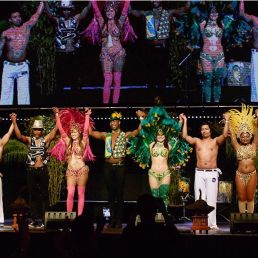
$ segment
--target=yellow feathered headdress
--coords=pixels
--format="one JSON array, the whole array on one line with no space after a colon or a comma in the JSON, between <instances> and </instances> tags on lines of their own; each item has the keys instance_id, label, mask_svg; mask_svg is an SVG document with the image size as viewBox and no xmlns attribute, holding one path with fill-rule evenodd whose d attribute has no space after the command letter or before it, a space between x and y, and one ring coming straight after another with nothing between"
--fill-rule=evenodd
<instances>
[{"instance_id":1,"label":"yellow feathered headdress","mask_svg":"<svg viewBox=\"0 0 258 258\"><path fill-rule=\"evenodd\" d=\"M241 134L241 133L245 133L254 134L254 133L256 130L256 125L255 120L253 114L253 107L251 106L247 106L244 104L242 104L242 108L241 113L239 110L233 109L232 109L228 111L230 115L230 125L234 132L237 136L239 138Z\"/></svg>"}]
</instances>

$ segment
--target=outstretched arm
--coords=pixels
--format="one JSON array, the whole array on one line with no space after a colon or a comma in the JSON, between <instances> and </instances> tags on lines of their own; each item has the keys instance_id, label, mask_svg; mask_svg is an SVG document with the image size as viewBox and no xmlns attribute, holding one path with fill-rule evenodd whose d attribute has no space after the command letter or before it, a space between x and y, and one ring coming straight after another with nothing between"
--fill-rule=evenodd
<instances>
[{"instance_id":1,"label":"outstretched arm","mask_svg":"<svg viewBox=\"0 0 258 258\"><path fill-rule=\"evenodd\" d=\"M89 134L89 127L90 121L91 109L85 108L85 120L83 130L83 139L87 139Z\"/></svg>"},{"instance_id":2,"label":"outstretched arm","mask_svg":"<svg viewBox=\"0 0 258 258\"><path fill-rule=\"evenodd\" d=\"M231 126L230 125L230 121L229 123L228 127L229 125L229 130L230 134L231 142L232 145L235 150L238 148L239 144L237 140L237 138Z\"/></svg>"},{"instance_id":3,"label":"outstretched arm","mask_svg":"<svg viewBox=\"0 0 258 258\"><path fill-rule=\"evenodd\" d=\"M119 21L121 27L122 27L125 21L128 14L128 12L130 4L130 0L126 0L124 3L124 4L121 15Z\"/></svg>"},{"instance_id":4,"label":"outstretched arm","mask_svg":"<svg viewBox=\"0 0 258 258\"><path fill-rule=\"evenodd\" d=\"M253 21L254 17L254 16L246 14L245 11L245 9L244 0L241 0L240 3L239 8L239 12L240 16L242 16L245 20L249 22L252 21Z\"/></svg>"},{"instance_id":5,"label":"outstretched arm","mask_svg":"<svg viewBox=\"0 0 258 258\"><path fill-rule=\"evenodd\" d=\"M184 114L180 114L179 116L179 120L183 120L182 136L189 144L194 145L196 144L197 138L192 137L188 135L187 128L187 118Z\"/></svg>"},{"instance_id":6,"label":"outstretched arm","mask_svg":"<svg viewBox=\"0 0 258 258\"><path fill-rule=\"evenodd\" d=\"M19 140L27 145L30 144L30 137L29 137L22 135L19 129L16 121L17 119L17 115L15 113L11 113L13 114L10 114L10 117L12 121L14 128L15 134L18 140Z\"/></svg>"},{"instance_id":7,"label":"outstretched arm","mask_svg":"<svg viewBox=\"0 0 258 258\"><path fill-rule=\"evenodd\" d=\"M57 123L54 128L51 130L49 134L45 136L45 140L47 144L51 144L50 143L55 137L58 130Z\"/></svg>"},{"instance_id":8,"label":"outstretched arm","mask_svg":"<svg viewBox=\"0 0 258 258\"><path fill-rule=\"evenodd\" d=\"M79 14L75 15L75 19L76 19L79 24L80 22L80 21L86 18L88 14L91 7L91 2L89 2L89 3Z\"/></svg>"},{"instance_id":9,"label":"outstretched arm","mask_svg":"<svg viewBox=\"0 0 258 258\"><path fill-rule=\"evenodd\" d=\"M59 109L57 108L53 108L53 112L55 113L56 121L56 125L61 135L61 138L66 141L69 140L67 135L64 130L61 123L59 115Z\"/></svg>"},{"instance_id":10,"label":"outstretched arm","mask_svg":"<svg viewBox=\"0 0 258 258\"><path fill-rule=\"evenodd\" d=\"M217 137L216 136L216 141L218 145L221 145L225 140L228 136L229 128L229 115L230 114L227 113L223 114L223 115L225 122L225 123L222 135L221 135Z\"/></svg>"},{"instance_id":11,"label":"outstretched arm","mask_svg":"<svg viewBox=\"0 0 258 258\"><path fill-rule=\"evenodd\" d=\"M58 21L57 22L57 17L53 16L51 12L50 8L47 1L45 1L44 4L44 9L47 17L56 25Z\"/></svg>"},{"instance_id":12,"label":"outstretched arm","mask_svg":"<svg viewBox=\"0 0 258 258\"><path fill-rule=\"evenodd\" d=\"M32 28L37 22L40 16L44 9L44 5L43 1L41 1L38 7L36 13L31 16L30 20L25 23L25 25L29 27L30 28Z\"/></svg>"},{"instance_id":13,"label":"outstretched arm","mask_svg":"<svg viewBox=\"0 0 258 258\"><path fill-rule=\"evenodd\" d=\"M103 26L104 21L102 15L100 11L96 0L92 0L92 5L94 13L99 24L100 28L104 27Z\"/></svg>"},{"instance_id":14,"label":"outstretched arm","mask_svg":"<svg viewBox=\"0 0 258 258\"><path fill-rule=\"evenodd\" d=\"M0 142L0 146L3 147L9 140L13 132L14 128L14 127L13 123L12 123L9 128L8 132L4 135Z\"/></svg>"}]
</instances>

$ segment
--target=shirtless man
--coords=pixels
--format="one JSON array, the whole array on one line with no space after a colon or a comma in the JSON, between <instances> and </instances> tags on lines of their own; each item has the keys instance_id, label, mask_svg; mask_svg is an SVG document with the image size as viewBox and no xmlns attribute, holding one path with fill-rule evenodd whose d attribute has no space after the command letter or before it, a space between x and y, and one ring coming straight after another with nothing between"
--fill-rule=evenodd
<instances>
[{"instance_id":1,"label":"shirtless man","mask_svg":"<svg viewBox=\"0 0 258 258\"><path fill-rule=\"evenodd\" d=\"M117 112L112 112L110 119L110 124L111 132L105 132L93 131L89 128L89 135L97 139L105 141L105 156L104 175L107 187L111 218L109 226L113 228L114 227L120 228L122 226L123 202L124 202L123 197L126 169L125 165L126 147L127 140L129 137L136 136L140 130L140 126L135 130L131 132L123 132L120 127L121 124L122 114ZM137 115L140 120L144 118L146 114L145 112L138 110Z\"/></svg>"},{"instance_id":2,"label":"shirtless man","mask_svg":"<svg viewBox=\"0 0 258 258\"><path fill-rule=\"evenodd\" d=\"M11 27L8 29L2 32L0 40L0 56L2 55L4 47L6 49L5 58L2 77L2 84L1 94L0 105L12 105L14 96L14 81L17 80L17 87L18 105L30 105L29 78L29 63L26 59L26 50L29 40L31 30L38 20L40 15L45 7L41 1L36 12L30 19L30 20L22 24L22 20L20 12L16 11L11 13L9 20Z\"/></svg>"},{"instance_id":3,"label":"shirtless man","mask_svg":"<svg viewBox=\"0 0 258 258\"><path fill-rule=\"evenodd\" d=\"M217 159L219 146L224 142L227 137L228 133L228 127L229 115L224 113L225 124L223 134L217 137L213 138L211 136L211 130L209 124L205 123L201 124L201 138L193 137L189 136L187 132L187 118L184 114L180 114L179 118L183 123L182 133L182 137L191 145L195 146L197 162L195 172L195 181L194 186L195 196L195 200L199 200L199 190L201 190L202 195L202 199L206 201L208 205L212 206L215 208L208 216L208 225L211 229L218 230L216 219L216 208L218 189L218 181L219 173L221 173L220 169L217 166Z\"/></svg>"},{"instance_id":4,"label":"shirtless man","mask_svg":"<svg viewBox=\"0 0 258 258\"><path fill-rule=\"evenodd\" d=\"M0 140L0 163L2 159L2 155L4 146L9 140L13 132L14 126L13 128L13 124L12 123L8 131ZM2 198L2 175L0 170L0 224L3 224L4 222L3 203Z\"/></svg>"},{"instance_id":5,"label":"shirtless man","mask_svg":"<svg viewBox=\"0 0 258 258\"><path fill-rule=\"evenodd\" d=\"M251 61L251 102L258 102L258 17L251 15L246 14L245 11L244 1L242 0L241 0L240 4L240 8L239 12L241 16L245 18L248 22L252 22L253 26L252 30L253 32L253 45Z\"/></svg>"}]
</instances>

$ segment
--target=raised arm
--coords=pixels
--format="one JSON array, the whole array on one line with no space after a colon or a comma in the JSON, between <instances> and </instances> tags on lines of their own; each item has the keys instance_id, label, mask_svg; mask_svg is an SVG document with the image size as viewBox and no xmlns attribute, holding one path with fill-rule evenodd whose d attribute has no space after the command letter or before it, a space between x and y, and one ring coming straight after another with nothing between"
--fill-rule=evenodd
<instances>
[{"instance_id":1,"label":"raised arm","mask_svg":"<svg viewBox=\"0 0 258 258\"><path fill-rule=\"evenodd\" d=\"M50 131L50 133L45 136L45 140L48 145L50 144L50 143L55 137L58 130L57 123L54 128Z\"/></svg>"},{"instance_id":2,"label":"raised arm","mask_svg":"<svg viewBox=\"0 0 258 258\"><path fill-rule=\"evenodd\" d=\"M189 144L194 145L196 144L197 138L192 137L188 135L187 128L187 118L183 113L179 115L179 120L183 120L182 136L182 138L186 140Z\"/></svg>"},{"instance_id":3,"label":"raised arm","mask_svg":"<svg viewBox=\"0 0 258 258\"><path fill-rule=\"evenodd\" d=\"M221 135L217 137L216 136L216 141L218 145L221 145L223 142L224 144L224 142L228 136L229 128L229 117L230 117L228 113L227 113L223 114L223 115L225 122L225 123L222 135Z\"/></svg>"},{"instance_id":4,"label":"raised arm","mask_svg":"<svg viewBox=\"0 0 258 258\"><path fill-rule=\"evenodd\" d=\"M245 20L249 22L254 20L254 16L246 14L245 11L245 9L244 0L242 0L240 1L239 10L239 15L243 17Z\"/></svg>"},{"instance_id":5,"label":"raised arm","mask_svg":"<svg viewBox=\"0 0 258 258\"><path fill-rule=\"evenodd\" d=\"M56 125L60 133L61 137L65 142L69 141L68 137L62 126L59 115L59 109L55 107L54 109L53 107L53 112L55 113L56 121Z\"/></svg>"},{"instance_id":6,"label":"raised arm","mask_svg":"<svg viewBox=\"0 0 258 258\"><path fill-rule=\"evenodd\" d=\"M76 21L77 19L77 23L80 23L80 21L86 18L88 14L91 7L91 2L89 2L87 6L80 12L82 13L80 13L76 15L75 16Z\"/></svg>"},{"instance_id":7,"label":"raised arm","mask_svg":"<svg viewBox=\"0 0 258 258\"><path fill-rule=\"evenodd\" d=\"M30 28L32 28L37 22L40 16L44 9L44 5L43 1L41 1L38 7L36 12L31 16L30 20L25 23L26 26Z\"/></svg>"},{"instance_id":8,"label":"raised arm","mask_svg":"<svg viewBox=\"0 0 258 258\"><path fill-rule=\"evenodd\" d=\"M130 4L130 0L126 0L125 2L124 0L124 5L122 10L121 15L119 19L120 26L122 27L125 21L128 14L128 12Z\"/></svg>"},{"instance_id":9,"label":"raised arm","mask_svg":"<svg viewBox=\"0 0 258 258\"><path fill-rule=\"evenodd\" d=\"M13 132L14 128L13 122L10 126L8 131L3 137L0 141L0 147L3 147L9 140Z\"/></svg>"},{"instance_id":10,"label":"raised arm","mask_svg":"<svg viewBox=\"0 0 258 258\"><path fill-rule=\"evenodd\" d=\"M6 40L3 32L0 37L0 58L2 55L3 51L6 41Z\"/></svg>"},{"instance_id":11,"label":"raised arm","mask_svg":"<svg viewBox=\"0 0 258 258\"><path fill-rule=\"evenodd\" d=\"M180 15L185 13L188 12L189 8L190 10L190 1L187 1L186 5L177 9L172 9L168 10L169 14L170 17L174 15Z\"/></svg>"},{"instance_id":12,"label":"raised arm","mask_svg":"<svg viewBox=\"0 0 258 258\"><path fill-rule=\"evenodd\" d=\"M17 115L14 113L13 113L9 115L11 116L10 117L12 121L14 128L15 134L18 140L19 140L27 145L31 144L30 143L30 137L29 137L22 135L18 127L17 122Z\"/></svg>"},{"instance_id":13,"label":"raised arm","mask_svg":"<svg viewBox=\"0 0 258 258\"><path fill-rule=\"evenodd\" d=\"M53 16L51 12L50 8L47 1L45 1L44 4L44 9L45 13L49 20L50 20L56 25L58 21L57 17Z\"/></svg>"},{"instance_id":14,"label":"raised arm","mask_svg":"<svg viewBox=\"0 0 258 258\"><path fill-rule=\"evenodd\" d=\"M98 22L100 27L102 28L103 26L104 20L100 11L96 0L92 0L92 5L95 16Z\"/></svg>"},{"instance_id":15,"label":"raised arm","mask_svg":"<svg viewBox=\"0 0 258 258\"><path fill-rule=\"evenodd\" d=\"M228 124L229 128L231 143L232 145L235 150L238 148L239 144L237 140L237 138L231 126L230 125L230 120Z\"/></svg>"},{"instance_id":16,"label":"raised arm","mask_svg":"<svg viewBox=\"0 0 258 258\"><path fill-rule=\"evenodd\" d=\"M85 108L85 120L83 128L83 139L87 139L89 135L89 128L90 120L90 116L92 112L91 113L91 109Z\"/></svg>"},{"instance_id":17,"label":"raised arm","mask_svg":"<svg viewBox=\"0 0 258 258\"><path fill-rule=\"evenodd\" d=\"M138 10L132 9L131 5L129 5L128 9L128 13L133 16L137 17L137 18L145 16L145 11L143 10Z\"/></svg>"}]
</instances>

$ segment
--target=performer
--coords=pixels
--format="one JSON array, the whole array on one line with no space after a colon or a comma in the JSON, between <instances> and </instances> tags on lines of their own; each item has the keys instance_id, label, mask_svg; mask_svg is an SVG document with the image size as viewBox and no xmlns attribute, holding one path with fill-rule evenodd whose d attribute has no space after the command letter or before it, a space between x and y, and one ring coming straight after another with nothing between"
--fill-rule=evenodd
<instances>
[{"instance_id":1,"label":"performer","mask_svg":"<svg viewBox=\"0 0 258 258\"><path fill-rule=\"evenodd\" d=\"M115 227L119 228L122 227L123 205L124 201L123 196L124 187L126 170L125 162L126 150L127 139L137 135L140 129L140 127L133 131L123 132L120 127L121 126L122 114L117 112L113 112L110 117L110 124L111 132L102 132L90 130L89 132L91 136L97 139L105 141L105 154L104 175L108 192L108 199L110 207L110 212L111 216L109 226L113 228ZM137 116L144 118L144 111L137 111Z\"/></svg>"},{"instance_id":2,"label":"performer","mask_svg":"<svg viewBox=\"0 0 258 258\"><path fill-rule=\"evenodd\" d=\"M212 6L210 13L207 21L200 22L200 29L202 34L203 40L203 47L201 52L200 57L205 78L202 88L202 96L203 102L211 102L212 97L214 102L219 102L221 97L221 79L223 75L224 67L224 54L223 47L221 41L223 34L224 25L218 21L219 15L217 11L215 6ZM214 81L213 88L212 85L213 80Z\"/></svg>"},{"instance_id":3,"label":"performer","mask_svg":"<svg viewBox=\"0 0 258 258\"><path fill-rule=\"evenodd\" d=\"M187 128L187 118L184 114L180 114L180 118L183 122L182 137L191 145L195 146L197 163L196 165L195 174L194 190L195 192L195 200L198 200L200 195L199 190L201 190L202 195L202 199L206 201L208 205L212 206L215 208L208 216L208 226L214 230L218 230L216 219L216 208L218 189L218 179L221 172L217 165L217 159L219 146L224 142L227 137L228 133L228 124L229 116L227 113L223 115L226 122L224 128L222 135L214 138L211 137L211 129L209 123L202 123L200 130L202 138L193 137L188 135Z\"/></svg>"},{"instance_id":4,"label":"performer","mask_svg":"<svg viewBox=\"0 0 258 258\"><path fill-rule=\"evenodd\" d=\"M163 199L166 207L169 205L169 188L171 177L171 172L170 167L183 166L188 159L188 152L191 150L188 144L183 140L178 137L181 131L181 124L169 116L164 108L160 106L156 106L151 108L147 117L141 121L141 130L138 137L130 139L128 151L132 156L135 161L139 163L140 167L144 168L149 166L151 162L151 165L148 173L149 177L149 183L152 195Z\"/></svg>"},{"instance_id":5,"label":"performer","mask_svg":"<svg viewBox=\"0 0 258 258\"><path fill-rule=\"evenodd\" d=\"M146 44L145 48L148 68L146 76L147 83L152 87L160 86L165 87L168 74L168 59L169 55L168 50L168 41L170 33L171 24L170 23L174 15L180 15L187 12L190 6L189 0L186 5L178 9L171 9L167 10L163 8L162 0L157 0L155 1L151 1L152 5L152 9L148 11L131 9L129 12L132 15L136 17L144 17L146 25Z\"/></svg>"},{"instance_id":6,"label":"performer","mask_svg":"<svg viewBox=\"0 0 258 258\"><path fill-rule=\"evenodd\" d=\"M13 124L12 123L8 131L0 140L0 163L2 159L3 149L5 145L9 140L13 132L14 126L13 128ZM4 222L4 214L3 207L2 192L3 194L2 187L2 178L3 176L0 170L0 224L3 224Z\"/></svg>"},{"instance_id":7,"label":"performer","mask_svg":"<svg viewBox=\"0 0 258 258\"><path fill-rule=\"evenodd\" d=\"M253 46L251 60L251 102L258 102L258 17L257 17L253 15L249 15L245 13L245 9L244 2L245 1L241 0L240 4L240 8L239 12L241 16L245 18L248 22L252 22L253 26L252 30L253 32Z\"/></svg>"},{"instance_id":8,"label":"performer","mask_svg":"<svg viewBox=\"0 0 258 258\"><path fill-rule=\"evenodd\" d=\"M30 20L22 24L22 20L20 12L11 12L9 20L11 26L10 28L2 32L0 43L0 56L2 56L3 51L4 47L6 50L2 78L1 90L0 105L12 105L14 97L14 81L17 80L17 87L18 105L30 105L29 78L29 62L26 58L26 50L29 40L31 30L38 20L40 15L45 7L41 1L36 12L30 19Z\"/></svg>"},{"instance_id":9,"label":"performer","mask_svg":"<svg viewBox=\"0 0 258 258\"><path fill-rule=\"evenodd\" d=\"M132 30L127 17L128 9L130 1L124 1L123 8L120 16L118 20L116 18L119 14L119 8L118 1L105 1L104 11L105 13L105 17L103 17L99 8L97 1L93 0L92 4L94 12L98 25L98 30L100 30L101 38L101 48L100 59L102 67L104 78L103 99L103 103L106 104L110 103L111 87L112 83L114 83L114 88L112 100L113 105L119 103L122 72L124 65L126 53L124 48L122 47L121 42L129 39L133 40L136 36ZM99 37L91 34L96 34L94 27L95 19L91 24L84 33L87 38L87 35L92 35L92 37ZM93 43L96 41L92 38ZM97 43L100 39L96 39Z\"/></svg>"},{"instance_id":10,"label":"performer","mask_svg":"<svg viewBox=\"0 0 258 258\"><path fill-rule=\"evenodd\" d=\"M28 152L29 150L27 161L28 168L27 169L27 182L29 194L30 202L30 208L32 221L29 225L31 228L35 227L40 228L44 227L43 221L44 217L44 213L48 206L49 201L48 198L48 184L49 178L48 176L47 165L49 158L47 151L51 141L54 139L57 131L57 127L53 128L51 132L45 136L43 136L43 120L35 120L32 127L33 131L33 137L22 135L19 129L16 121L18 116L14 113L9 115L12 121L17 139L19 140L28 146Z\"/></svg>"},{"instance_id":11,"label":"performer","mask_svg":"<svg viewBox=\"0 0 258 258\"><path fill-rule=\"evenodd\" d=\"M254 120L253 113L253 107L242 105L242 109L241 112L235 109L229 110L229 124L231 140L232 145L236 152L236 156L238 161L238 165L235 177L236 188L237 190L239 213L243 213L247 212L250 213L254 213L254 199L257 183L257 179L256 166L255 162L258 139L257 120L258 110L256 110L256 117Z\"/></svg>"},{"instance_id":12,"label":"performer","mask_svg":"<svg viewBox=\"0 0 258 258\"><path fill-rule=\"evenodd\" d=\"M48 3L44 1L46 14L55 27L56 33L55 39L56 47L56 66L57 88L58 86L57 92L61 92L65 86L71 86L76 84L76 81L78 84L78 61L77 63L78 55L78 50L80 46L80 40L79 36L78 27L81 21L86 18L91 6L91 2L78 14L73 15L74 6L71 1L61 1L60 5L61 15L58 17L53 16L50 10Z\"/></svg>"},{"instance_id":13,"label":"performer","mask_svg":"<svg viewBox=\"0 0 258 258\"><path fill-rule=\"evenodd\" d=\"M51 155L57 158L62 161L66 161L68 165L66 173L67 183L67 212L73 212L74 195L76 186L77 184L78 198L78 210L77 214L78 216L82 214L84 209L85 191L86 186L88 180L89 168L85 163L85 161L89 161L94 159L93 155L90 148L88 134L89 127L94 125L90 124L90 118L91 110L85 107L85 116L77 110L73 109L66 109L59 111L59 108L54 108L56 119L56 123L61 135L61 140L55 145L51 151Z\"/></svg>"}]
</instances>

